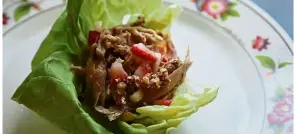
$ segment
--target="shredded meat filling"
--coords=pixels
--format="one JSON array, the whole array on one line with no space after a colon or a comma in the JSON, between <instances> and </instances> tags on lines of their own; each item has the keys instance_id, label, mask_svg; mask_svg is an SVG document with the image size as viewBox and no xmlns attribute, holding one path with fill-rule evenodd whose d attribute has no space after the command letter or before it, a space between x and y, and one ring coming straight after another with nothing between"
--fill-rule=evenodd
<instances>
[{"instance_id":1,"label":"shredded meat filling","mask_svg":"<svg viewBox=\"0 0 296 134\"><path fill-rule=\"evenodd\" d=\"M145 28L145 20L143 17L139 17L137 21L131 24L116 26L110 29L100 28L95 31L91 31L89 37L89 58L85 67L77 66L72 66L72 70L78 75L85 77L86 85L86 90L83 94L85 97L97 111L108 116L110 120L114 120L120 117L121 114L137 107L147 105L159 98L167 99L171 99L174 93L173 90L183 80L187 70L190 66L191 62L188 55L183 63L176 56L176 52L169 35L162 34L151 29ZM157 53L162 56L156 57L152 57L153 61L146 60L134 54L131 50L134 45L140 43L144 44L145 50L148 56ZM145 64L144 68L140 65Z\"/></svg>"}]
</instances>

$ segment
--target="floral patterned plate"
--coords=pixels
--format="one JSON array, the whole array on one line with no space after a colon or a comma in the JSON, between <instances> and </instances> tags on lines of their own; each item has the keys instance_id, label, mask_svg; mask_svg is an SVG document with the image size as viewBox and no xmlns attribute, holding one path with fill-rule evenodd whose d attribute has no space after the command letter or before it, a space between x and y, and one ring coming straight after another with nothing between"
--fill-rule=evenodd
<instances>
[{"instance_id":1,"label":"floral patterned plate","mask_svg":"<svg viewBox=\"0 0 296 134\"><path fill-rule=\"evenodd\" d=\"M173 24L172 29L173 39L176 45L177 50L180 56L184 57L185 50L189 45L191 52L191 57L194 63L188 74L188 79L200 85L207 85L212 84L220 86L220 90L217 99L207 106L202 108L183 123L172 133L177 134L185 133L188 134L217 134L292 134L293 110L293 87L292 83L293 79L292 72L293 60L292 41L278 24L267 14L255 5L248 1L206 0L189 1L183 0L172 0L175 2L184 6L184 10L179 19ZM64 7L63 1L55 0L27 1L15 2L11 4L4 4L3 24L4 24L4 100L4 134L51 134L53 133L58 134L63 132L24 107L12 102L10 98L15 89L23 80L30 71L30 63L31 59L49 30L52 24ZM201 91L199 85L193 85L196 91Z\"/></svg>"}]
</instances>

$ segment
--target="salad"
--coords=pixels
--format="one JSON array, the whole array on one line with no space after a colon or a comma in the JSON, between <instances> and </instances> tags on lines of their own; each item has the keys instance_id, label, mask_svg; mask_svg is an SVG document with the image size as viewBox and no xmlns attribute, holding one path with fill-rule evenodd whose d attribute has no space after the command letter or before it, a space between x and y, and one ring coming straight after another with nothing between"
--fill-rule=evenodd
<instances>
[{"instance_id":1,"label":"salad","mask_svg":"<svg viewBox=\"0 0 296 134\"><path fill-rule=\"evenodd\" d=\"M119 1L111 0L69 0L66 9L55 22L51 30L32 59L31 72L12 96L12 100L24 105L58 127L69 133L80 134L107 134L111 133L120 134L157 134L168 133L201 107L209 103L215 99L219 89L215 87L204 87L204 93L195 93L189 85L186 79L186 73L192 63L189 57L189 47L184 61L180 60L171 39L170 27L174 19L178 17L183 9L177 5L164 6L161 0L123 0Z\"/></svg>"}]
</instances>

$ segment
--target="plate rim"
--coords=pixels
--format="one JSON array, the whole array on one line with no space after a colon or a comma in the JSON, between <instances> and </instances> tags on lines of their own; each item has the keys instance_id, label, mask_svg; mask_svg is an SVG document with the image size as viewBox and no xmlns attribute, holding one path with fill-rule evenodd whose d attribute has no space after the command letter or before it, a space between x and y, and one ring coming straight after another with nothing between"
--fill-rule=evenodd
<instances>
[{"instance_id":1,"label":"plate rim","mask_svg":"<svg viewBox=\"0 0 296 134\"><path fill-rule=\"evenodd\" d=\"M285 46L289 51L290 53L288 54L293 56L293 48L289 47L293 45L292 40L285 30L283 29L281 25L277 22L267 13L251 1L243 0L240 1L236 1L238 2L252 10L255 14L259 15L267 24L269 24L273 30L281 39L285 44ZM17 23L13 26L5 31L3 35L3 38L9 34L9 33L29 20L42 14L46 12L48 12L57 8L59 8L65 5L64 3L63 3L47 9L45 10L40 11L40 12L29 17L18 23ZM263 79L261 75L260 74L261 71L259 69L257 64L255 64L255 62L248 51L244 49L246 48L240 45L248 55L252 61L254 66L255 66L258 74L258 76L261 80L263 84L264 89L262 89L264 92L264 106L265 104L264 111L263 120L261 132L259 133L263 133L263 131L265 124L266 119L265 115L267 114L266 107L267 107L266 100L266 90L267 90L263 81ZM223 28L223 26L222 26L213 20L209 19L202 15L199 15L202 17L213 23L216 23L216 25ZM227 29L223 32L227 32L233 39L237 40L237 38L227 31ZM187 9L190 11L197 12L196 10L193 10L185 6L183 7ZM238 41L239 45L240 43L239 42L239 38Z\"/></svg>"},{"instance_id":2,"label":"plate rim","mask_svg":"<svg viewBox=\"0 0 296 134\"><path fill-rule=\"evenodd\" d=\"M281 25L271 16L266 11L261 8L256 4L250 0L238 0L238 2L239 2L245 6L250 9L267 23L280 37L285 43L285 44L289 51L291 55L294 55L293 50L293 46L292 48L293 42L293 40L291 38Z\"/></svg>"}]
</instances>

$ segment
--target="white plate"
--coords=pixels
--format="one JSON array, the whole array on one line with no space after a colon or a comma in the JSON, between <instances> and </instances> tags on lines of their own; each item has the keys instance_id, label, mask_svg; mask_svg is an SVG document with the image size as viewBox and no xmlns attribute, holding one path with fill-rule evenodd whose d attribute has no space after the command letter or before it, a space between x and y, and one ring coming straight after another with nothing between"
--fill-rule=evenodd
<instances>
[{"instance_id":1,"label":"white plate","mask_svg":"<svg viewBox=\"0 0 296 134\"><path fill-rule=\"evenodd\" d=\"M190 80L201 85L208 85L212 84L220 86L220 90L218 96L214 102L202 108L195 114L182 123L177 130L173 131L174 134L194 134L198 133L203 134L251 134L268 133L273 131L267 131L263 128L269 125L266 122L266 110L271 108L268 104L266 96L272 93L266 93L267 88L275 87L274 82L264 80L262 76L262 71L260 65L254 57L257 53L249 51L255 51L249 48L252 44L251 40L245 41L257 30L246 33L246 29L241 27L249 23L242 21L221 23L208 18L199 12L193 11L192 6L187 3L181 3L187 7L177 21L173 24L172 29L173 40L176 46L177 50L179 56L184 57L186 48L189 45L191 52L191 57L194 63L187 75ZM64 6L57 6L36 15L22 22L14 27L4 34L4 89L3 93L4 97L3 101L4 131L5 134L54 134L64 133L23 106L17 104L9 99L15 90L30 72L30 62L34 54L37 50L40 44L47 34L52 24L62 10ZM253 20L257 21L257 25L260 25L264 32L269 32L270 28L260 20L253 15ZM292 70L288 70L285 74L281 75L284 80L280 82L289 84L291 76L286 75ZM291 60L292 56L288 53L284 54L281 53L280 59ZM237 7L247 13L246 7L241 4ZM282 51L290 51L287 47L282 44L278 48L286 49ZM273 31L272 37L279 38L277 33ZM200 88L196 86L198 92ZM245 44L251 44L247 47ZM272 55L276 52L270 52ZM246 18L241 17L240 20ZM240 34L232 34L235 32Z\"/></svg>"}]
</instances>

